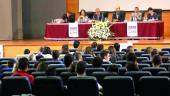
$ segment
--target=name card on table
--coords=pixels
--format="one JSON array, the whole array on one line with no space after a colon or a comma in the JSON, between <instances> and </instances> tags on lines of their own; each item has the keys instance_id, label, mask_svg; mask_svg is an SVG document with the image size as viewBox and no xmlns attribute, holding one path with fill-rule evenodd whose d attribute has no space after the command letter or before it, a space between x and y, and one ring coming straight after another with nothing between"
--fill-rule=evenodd
<instances>
[{"instance_id":1,"label":"name card on table","mask_svg":"<svg viewBox=\"0 0 170 96\"><path fill-rule=\"evenodd\" d=\"M127 22L127 36L132 37L134 37L138 36L138 30L137 32L138 29L137 22Z\"/></svg>"},{"instance_id":2,"label":"name card on table","mask_svg":"<svg viewBox=\"0 0 170 96\"><path fill-rule=\"evenodd\" d=\"M78 23L69 23L69 37L79 37L78 30Z\"/></svg>"},{"instance_id":3,"label":"name card on table","mask_svg":"<svg viewBox=\"0 0 170 96\"><path fill-rule=\"evenodd\" d=\"M3 58L3 45L0 45L0 58Z\"/></svg>"}]
</instances>

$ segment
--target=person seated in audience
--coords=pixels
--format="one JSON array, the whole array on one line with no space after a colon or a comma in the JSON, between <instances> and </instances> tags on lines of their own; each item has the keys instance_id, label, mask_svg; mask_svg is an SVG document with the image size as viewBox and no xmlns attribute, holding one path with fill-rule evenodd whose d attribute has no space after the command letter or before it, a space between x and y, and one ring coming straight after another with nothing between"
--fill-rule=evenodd
<instances>
[{"instance_id":1,"label":"person seated in audience","mask_svg":"<svg viewBox=\"0 0 170 96\"><path fill-rule=\"evenodd\" d=\"M76 70L75 68L77 75L77 77L85 77L86 75L86 62L82 61L78 62L76 65ZM102 88L102 86L98 83L97 82L99 90L103 89Z\"/></svg>"},{"instance_id":2,"label":"person seated in audience","mask_svg":"<svg viewBox=\"0 0 170 96\"><path fill-rule=\"evenodd\" d=\"M62 16L62 19L64 20L64 24L65 23L75 22L75 14L74 16L72 12L68 12Z\"/></svg>"},{"instance_id":3,"label":"person seated in audience","mask_svg":"<svg viewBox=\"0 0 170 96\"><path fill-rule=\"evenodd\" d=\"M116 63L117 59L116 50L114 47L115 46L109 46L108 48L110 55L110 59L111 63Z\"/></svg>"},{"instance_id":4,"label":"person seated in audience","mask_svg":"<svg viewBox=\"0 0 170 96\"><path fill-rule=\"evenodd\" d=\"M126 67L128 71L138 71L139 69L136 55L134 54L136 53L128 53L126 60L127 60L127 64Z\"/></svg>"},{"instance_id":5,"label":"person seated in audience","mask_svg":"<svg viewBox=\"0 0 170 96\"><path fill-rule=\"evenodd\" d=\"M142 14L139 9L139 7L135 7L134 10L134 12L132 14L131 21L142 21Z\"/></svg>"},{"instance_id":6,"label":"person seated in audience","mask_svg":"<svg viewBox=\"0 0 170 96\"><path fill-rule=\"evenodd\" d=\"M69 69L72 64L74 59L73 60L73 55L69 54L66 54L64 57L64 61L65 67Z\"/></svg>"},{"instance_id":7,"label":"person seated in audience","mask_svg":"<svg viewBox=\"0 0 170 96\"><path fill-rule=\"evenodd\" d=\"M81 23L87 23L89 19L88 18L86 11L83 9L81 9L80 14L78 18L78 22Z\"/></svg>"},{"instance_id":8,"label":"person seated in audience","mask_svg":"<svg viewBox=\"0 0 170 96\"><path fill-rule=\"evenodd\" d=\"M153 56L152 61L152 66L158 68L159 68L162 62L162 60L160 56L160 55L157 54Z\"/></svg>"},{"instance_id":9,"label":"person seated in audience","mask_svg":"<svg viewBox=\"0 0 170 96\"><path fill-rule=\"evenodd\" d=\"M153 49L151 53L151 59L152 59L154 55L158 55L159 53L157 49Z\"/></svg>"},{"instance_id":10,"label":"person seated in audience","mask_svg":"<svg viewBox=\"0 0 170 96\"><path fill-rule=\"evenodd\" d=\"M124 18L122 12L120 10L120 6L117 6L114 12L113 11L112 20L114 22L123 22L124 20Z\"/></svg>"},{"instance_id":11,"label":"person seated in audience","mask_svg":"<svg viewBox=\"0 0 170 96\"><path fill-rule=\"evenodd\" d=\"M95 56L92 62L92 66L95 68L99 68L103 66L102 65L103 62L101 58L97 56L96 58Z\"/></svg>"},{"instance_id":12,"label":"person seated in audience","mask_svg":"<svg viewBox=\"0 0 170 96\"><path fill-rule=\"evenodd\" d=\"M98 46L97 42L93 42L91 45L93 51L96 51L97 49L97 44Z\"/></svg>"},{"instance_id":13,"label":"person seated in audience","mask_svg":"<svg viewBox=\"0 0 170 96\"><path fill-rule=\"evenodd\" d=\"M117 72L118 74L119 71L117 66L113 64L109 66L108 65L107 71L110 72Z\"/></svg>"},{"instance_id":14,"label":"person seated in audience","mask_svg":"<svg viewBox=\"0 0 170 96\"><path fill-rule=\"evenodd\" d=\"M74 59L74 61L83 61L83 58L81 53L77 51L77 53L76 51L73 55Z\"/></svg>"},{"instance_id":15,"label":"person seated in audience","mask_svg":"<svg viewBox=\"0 0 170 96\"><path fill-rule=\"evenodd\" d=\"M94 58L95 56L95 55L91 47L89 46L88 45L85 49L84 55L85 54L89 54L93 56Z\"/></svg>"},{"instance_id":16,"label":"person seated in audience","mask_svg":"<svg viewBox=\"0 0 170 96\"><path fill-rule=\"evenodd\" d=\"M46 46L47 47L44 47L42 54L42 55L44 58L48 58L52 59L52 57L51 52L52 54L50 47Z\"/></svg>"},{"instance_id":17,"label":"person seated in audience","mask_svg":"<svg viewBox=\"0 0 170 96\"><path fill-rule=\"evenodd\" d=\"M111 64L110 59L110 57L109 50L105 50L101 51L101 55L100 53L103 63L104 64Z\"/></svg>"},{"instance_id":18,"label":"person seated in audience","mask_svg":"<svg viewBox=\"0 0 170 96\"><path fill-rule=\"evenodd\" d=\"M115 50L119 52L120 50L120 44L119 43L115 43L114 46L114 48L117 49Z\"/></svg>"},{"instance_id":19,"label":"person seated in audience","mask_svg":"<svg viewBox=\"0 0 170 96\"><path fill-rule=\"evenodd\" d=\"M158 20L158 16L157 13L154 12L152 8L153 7L149 7L148 9L147 20L152 20L150 21Z\"/></svg>"},{"instance_id":20,"label":"person seated in audience","mask_svg":"<svg viewBox=\"0 0 170 96\"><path fill-rule=\"evenodd\" d=\"M102 14L99 8L96 8L95 11L95 13L93 17L94 20L101 21L103 18Z\"/></svg>"},{"instance_id":21,"label":"person seated in audience","mask_svg":"<svg viewBox=\"0 0 170 96\"><path fill-rule=\"evenodd\" d=\"M145 51L146 54L151 54L153 49L152 47L147 47Z\"/></svg>"},{"instance_id":22,"label":"person seated in audience","mask_svg":"<svg viewBox=\"0 0 170 96\"><path fill-rule=\"evenodd\" d=\"M134 49L133 46L128 46L126 52L127 53L123 56L123 60L126 60L128 54L130 53L134 53Z\"/></svg>"},{"instance_id":23,"label":"person seated in audience","mask_svg":"<svg viewBox=\"0 0 170 96\"><path fill-rule=\"evenodd\" d=\"M34 77L26 72L28 71L29 62L27 58L23 57L24 58L20 58L18 61L18 66L14 66L17 67L16 73L15 71L12 75L13 76L26 76L29 80L32 85L34 81Z\"/></svg>"},{"instance_id":24,"label":"person seated in audience","mask_svg":"<svg viewBox=\"0 0 170 96\"><path fill-rule=\"evenodd\" d=\"M97 47L97 51L101 51L104 50L104 45L102 44L98 44Z\"/></svg>"},{"instance_id":25,"label":"person seated in audience","mask_svg":"<svg viewBox=\"0 0 170 96\"><path fill-rule=\"evenodd\" d=\"M46 71L45 70L46 76L56 76L56 69L53 67L48 67Z\"/></svg>"},{"instance_id":26,"label":"person seated in audience","mask_svg":"<svg viewBox=\"0 0 170 96\"><path fill-rule=\"evenodd\" d=\"M63 45L61 50L61 54L68 54L69 52L69 47L66 43L66 45Z\"/></svg>"},{"instance_id":27,"label":"person seated in audience","mask_svg":"<svg viewBox=\"0 0 170 96\"><path fill-rule=\"evenodd\" d=\"M47 70L48 66L44 61L39 61L36 67L36 71L45 72Z\"/></svg>"},{"instance_id":28,"label":"person seated in audience","mask_svg":"<svg viewBox=\"0 0 170 96\"><path fill-rule=\"evenodd\" d=\"M80 45L80 41L76 40L74 40L73 45L73 46L76 51L78 51Z\"/></svg>"},{"instance_id":29,"label":"person seated in audience","mask_svg":"<svg viewBox=\"0 0 170 96\"><path fill-rule=\"evenodd\" d=\"M56 61L61 63L62 65L63 63L63 61L59 59L60 53L58 50L53 50L52 53L53 60L51 61Z\"/></svg>"}]
</instances>

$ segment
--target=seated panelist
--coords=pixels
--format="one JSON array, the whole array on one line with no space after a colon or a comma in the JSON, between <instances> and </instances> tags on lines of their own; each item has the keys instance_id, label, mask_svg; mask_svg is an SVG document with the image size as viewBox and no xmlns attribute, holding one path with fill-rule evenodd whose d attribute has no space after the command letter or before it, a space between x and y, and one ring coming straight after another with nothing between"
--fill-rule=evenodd
<instances>
[{"instance_id":1,"label":"seated panelist","mask_svg":"<svg viewBox=\"0 0 170 96\"><path fill-rule=\"evenodd\" d=\"M62 16L62 19L64 20L64 24L65 23L75 22L75 16L72 12L68 12Z\"/></svg>"},{"instance_id":2,"label":"seated panelist","mask_svg":"<svg viewBox=\"0 0 170 96\"><path fill-rule=\"evenodd\" d=\"M134 10L134 12L132 14L131 21L142 21L143 19L142 18L142 14L139 10L139 7L135 7Z\"/></svg>"},{"instance_id":3,"label":"seated panelist","mask_svg":"<svg viewBox=\"0 0 170 96\"><path fill-rule=\"evenodd\" d=\"M153 21L158 20L158 17L157 12L156 14L150 6L148 9L147 20L152 20Z\"/></svg>"},{"instance_id":4,"label":"seated panelist","mask_svg":"<svg viewBox=\"0 0 170 96\"><path fill-rule=\"evenodd\" d=\"M80 23L87 23L89 19L85 10L83 8L80 12L80 16L79 16L77 21Z\"/></svg>"},{"instance_id":5,"label":"seated panelist","mask_svg":"<svg viewBox=\"0 0 170 96\"><path fill-rule=\"evenodd\" d=\"M101 21L102 19L102 13L101 13L99 8L96 8L95 10L95 14L93 15L93 19L96 20Z\"/></svg>"},{"instance_id":6,"label":"seated panelist","mask_svg":"<svg viewBox=\"0 0 170 96\"><path fill-rule=\"evenodd\" d=\"M124 17L122 11L120 11L120 6L116 7L116 8L114 12L113 11L112 20L114 22L123 22L124 21Z\"/></svg>"}]
</instances>

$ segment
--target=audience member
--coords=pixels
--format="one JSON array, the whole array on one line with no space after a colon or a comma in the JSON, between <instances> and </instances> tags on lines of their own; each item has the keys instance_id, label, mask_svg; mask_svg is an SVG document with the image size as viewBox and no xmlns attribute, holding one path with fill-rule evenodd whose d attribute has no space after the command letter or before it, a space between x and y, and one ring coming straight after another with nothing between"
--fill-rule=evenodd
<instances>
[{"instance_id":1,"label":"audience member","mask_svg":"<svg viewBox=\"0 0 170 96\"><path fill-rule=\"evenodd\" d=\"M63 45L62 47L61 54L68 54L69 52L69 46L67 45Z\"/></svg>"},{"instance_id":2,"label":"audience member","mask_svg":"<svg viewBox=\"0 0 170 96\"><path fill-rule=\"evenodd\" d=\"M12 74L12 76L26 76L29 80L32 85L34 81L34 77L31 75L27 73L28 69L29 62L27 58L23 57L24 58L20 58L18 61L18 66L14 66L17 67L17 71Z\"/></svg>"},{"instance_id":3,"label":"audience member","mask_svg":"<svg viewBox=\"0 0 170 96\"><path fill-rule=\"evenodd\" d=\"M84 55L85 54L91 54L94 58L95 56L95 55L91 47L89 46L88 45L85 49Z\"/></svg>"},{"instance_id":4,"label":"audience member","mask_svg":"<svg viewBox=\"0 0 170 96\"><path fill-rule=\"evenodd\" d=\"M50 47L46 46L47 47L44 47L42 54L43 58L51 58L52 59L51 51Z\"/></svg>"},{"instance_id":5,"label":"audience member","mask_svg":"<svg viewBox=\"0 0 170 96\"><path fill-rule=\"evenodd\" d=\"M114 47L115 46L109 46L108 48L110 55L110 59L111 63L116 63L117 59L116 50Z\"/></svg>"},{"instance_id":6,"label":"audience member","mask_svg":"<svg viewBox=\"0 0 170 96\"><path fill-rule=\"evenodd\" d=\"M89 19L88 18L86 11L83 9L81 9L80 14L78 18L78 22L81 23L87 23Z\"/></svg>"},{"instance_id":7,"label":"audience member","mask_svg":"<svg viewBox=\"0 0 170 96\"><path fill-rule=\"evenodd\" d=\"M83 58L81 53L80 52L76 52L73 54L74 60L75 61L83 61Z\"/></svg>"},{"instance_id":8,"label":"audience member","mask_svg":"<svg viewBox=\"0 0 170 96\"><path fill-rule=\"evenodd\" d=\"M82 61L78 62L76 65L76 69L77 77L82 77L86 76L86 62ZM99 90L103 88L102 87L98 82L98 86Z\"/></svg>"},{"instance_id":9,"label":"audience member","mask_svg":"<svg viewBox=\"0 0 170 96\"><path fill-rule=\"evenodd\" d=\"M78 40L74 40L73 47L77 50L80 44L80 42Z\"/></svg>"},{"instance_id":10,"label":"audience member","mask_svg":"<svg viewBox=\"0 0 170 96\"><path fill-rule=\"evenodd\" d=\"M110 57L109 50L105 50L101 51L101 55L100 53L103 63L104 64L111 64L110 59Z\"/></svg>"},{"instance_id":11,"label":"audience member","mask_svg":"<svg viewBox=\"0 0 170 96\"><path fill-rule=\"evenodd\" d=\"M117 49L115 50L119 52L120 50L120 44L119 43L115 43L114 46L114 48Z\"/></svg>"},{"instance_id":12,"label":"audience member","mask_svg":"<svg viewBox=\"0 0 170 96\"><path fill-rule=\"evenodd\" d=\"M134 53L134 51L133 46L128 46L126 50L126 54L123 56L123 60L126 60L128 54L130 53Z\"/></svg>"},{"instance_id":13,"label":"audience member","mask_svg":"<svg viewBox=\"0 0 170 96\"><path fill-rule=\"evenodd\" d=\"M127 63L126 67L128 71L138 71L139 69L136 55L133 53L128 53L127 56L126 61L127 59Z\"/></svg>"},{"instance_id":14,"label":"audience member","mask_svg":"<svg viewBox=\"0 0 170 96\"><path fill-rule=\"evenodd\" d=\"M132 14L131 21L142 21L143 20L142 15L142 14L139 9L139 7L135 7L134 10L134 12Z\"/></svg>"},{"instance_id":15,"label":"audience member","mask_svg":"<svg viewBox=\"0 0 170 96\"><path fill-rule=\"evenodd\" d=\"M94 13L93 19L96 20L100 21L104 18L102 18L102 13L101 13L99 8L96 8L95 11L95 15Z\"/></svg>"},{"instance_id":16,"label":"audience member","mask_svg":"<svg viewBox=\"0 0 170 96\"><path fill-rule=\"evenodd\" d=\"M39 61L37 65L36 70L37 71L45 72L47 70L48 66L44 61Z\"/></svg>"},{"instance_id":17,"label":"audience member","mask_svg":"<svg viewBox=\"0 0 170 96\"><path fill-rule=\"evenodd\" d=\"M53 50L52 53L53 60L51 61L56 61L61 63L62 65L63 63L63 61L59 59L60 54L58 50Z\"/></svg>"},{"instance_id":18,"label":"audience member","mask_svg":"<svg viewBox=\"0 0 170 96\"><path fill-rule=\"evenodd\" d=\"M153 49L151 53L151 58L152 60L153 56L159 54L158 50L157 49Z\"/></svg>"},{"instance_id":19,"label":"audience member","mask_svg":"<svg viewBox=\"0 0 170 96\"><path fill-rule=\"evenodd\" d=\"M104 49L104 45L102 44L98 44L97 47L97 51L102 51Z\"/></svg>"},{"instance_id":20,"label":"audience member","mask_svg":"<svg viewBox=\"0 0 170 96\"><path fill-rule=\"evenodd\" d=\"M70 68L71 64L72 66L73 60L73 55L69 54L66 54L64 57L64 63L66 68Z\"/></svg>"},{"instance_id":21,"label":"audience member","mask_svg":"<svg viewBox=\"0 0 170 96\"><path fill-rule=\"evenodd\" d=\"M97 42L93 42L91 45L93 51L96 51L97 49Z\"/></svg>"},{"instance_id":22,"label":"audience member","mask_svg":"<svg viewBox=\"0 0 170 96\"><path fill-rule=\"evenodd\" d=\"M159 68L162 62L162 60L160 56L160 55L157 54L153 56L152 61L152 66L158 68Z\"/></svg>"},{"instance_id":23,"label":"audience member","mask_svg":"<svg viewBox=\"0 0 170 96\"><path fill-rule=\"evenodd\" d=\"M53 67L48 67L46 71L45 72L47 76L56 76L56 69Z\"/></svg>"},{"instance_id":24,"label":"audience member","mask_svg":"<svg viewBox=\"0 0 170 96\"><path fill-rule=\"evenodd\" d=\"M92 62L92 66L95 68L99 68L103 66L102 65L103 62L101 58L97 56L96 58L95 56Z\"/></svg>"},{"instance_id":25,"label":"audience member","mask_svg":"<svg viewBox=\"0 0 170 96\"><path fill-rule=\"evenodd\" d=\"M153 20L151 21L158 20L158 15L153 11L152 7L149 7L148 9L147 20Z\"/></svg>"}]
</instances>

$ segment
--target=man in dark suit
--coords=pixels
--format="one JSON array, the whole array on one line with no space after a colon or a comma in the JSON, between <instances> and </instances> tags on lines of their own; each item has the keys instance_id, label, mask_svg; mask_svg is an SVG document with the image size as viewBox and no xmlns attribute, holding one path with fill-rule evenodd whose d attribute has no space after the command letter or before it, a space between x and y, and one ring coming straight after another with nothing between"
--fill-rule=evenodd
<instances>
[{"instance_id":1,"label":"man in dark suit","mask_svg":"<svg viewBox=\"0 0 170 96\"><path fill-rule=\"evenodd\" d=\"M93 15L93 19L96 20L101 21L103 18L102 13L101 13L99 8L96 8L95 10L95 14Z\"/></svg>"},{"instance_id":2,"label":"man in dark suit","mask_svg":"<svg viewBox=\"0 0 170 96\"><path fill-rule=\"evenodd\" d=\"M112 18L113 23L114 22L123 22L125 18L125 16L122 10L121 12L120 9L119 5L113 13Z\"/></svg>"},{"instance_id":3,"label":"man in dark suit","mask_svg":"<svg viewBox=\"0 0 170 96\"><path fill-rule=\"evenodd\" d=\"M158 20L158 16L153 10L150 6L148 9L147 20Z\"/></svg>"},{"instance_id":4,"label":"man in dark suit","mask_svg":"<svg viewBox=\"0 0 170 96\"><path fill-rule=\"evenodd\" d=\"M68 12L62 16L62 19L64 20L64 24L65 23L75 22L75 16L72 12Z\"/></svg>"}]
</instances>

